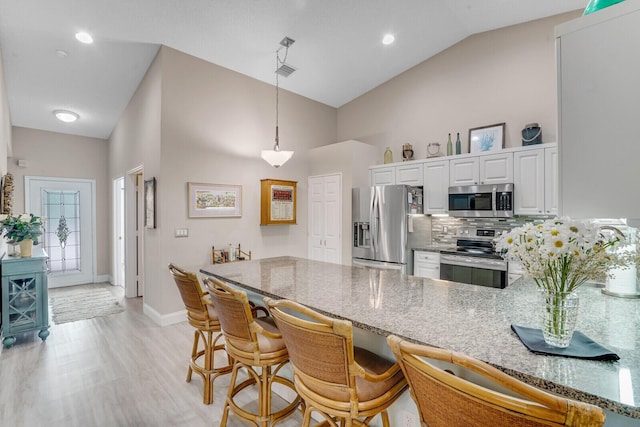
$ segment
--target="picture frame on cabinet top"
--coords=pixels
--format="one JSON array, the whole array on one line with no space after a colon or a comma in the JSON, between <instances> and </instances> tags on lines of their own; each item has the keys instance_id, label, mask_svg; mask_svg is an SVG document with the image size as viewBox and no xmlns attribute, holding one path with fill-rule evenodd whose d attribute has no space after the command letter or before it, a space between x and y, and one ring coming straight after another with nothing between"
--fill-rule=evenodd
<instances>
[{"instance_id":1,"label":"picture frame on cabinet top","mask_svg":"<svg viewBox=\"0 0 640 427\"><path fill-rule=\"evenodd\" d=\"M496 124L469 129L469 152L472 154L477 154L485 152L498 151L502 150L504 147L505 122Z\"/></svg>"}]
</instances>

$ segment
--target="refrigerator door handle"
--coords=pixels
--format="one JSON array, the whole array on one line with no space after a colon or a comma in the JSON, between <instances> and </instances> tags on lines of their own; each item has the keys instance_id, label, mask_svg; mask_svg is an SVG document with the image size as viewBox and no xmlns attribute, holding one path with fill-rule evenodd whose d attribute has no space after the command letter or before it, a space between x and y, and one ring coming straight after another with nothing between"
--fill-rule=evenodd
<instances>
[{"instance_id":1,"label":"refrigerator door handle","mask_svg":"<svg viewBox=\"0 0 640 427\"><path fill-rule=\"evenodd\" d=\"M374 188L372 196L371 224L372 228L373 228L371 236L373 251L374 249L374 254L378 254L378 248L379 240L378 242L379 230L379 203L377 195L377 192Z\"/></svg>"}]
</instances>

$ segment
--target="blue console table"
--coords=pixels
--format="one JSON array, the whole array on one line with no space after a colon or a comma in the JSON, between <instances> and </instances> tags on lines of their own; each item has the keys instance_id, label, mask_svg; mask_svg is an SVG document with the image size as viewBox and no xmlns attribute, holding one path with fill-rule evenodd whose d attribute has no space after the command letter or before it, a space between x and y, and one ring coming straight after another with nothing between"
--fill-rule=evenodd
<instances>
[{"instance_id":1,"label":"blue console table","mask_svg":"<svg viewBox=\"0 0 640 427\"><path fill-rule=\"evenodd\" d=\"M26 258L2 256L0 260L1 276L1 327L4 348L9 348L16 342L16 334L39 330L39 337L44 341L49 334L48 307L47 266L47 253L40 247L34 247L32 257Z\"/></svg>"}]
</instances>

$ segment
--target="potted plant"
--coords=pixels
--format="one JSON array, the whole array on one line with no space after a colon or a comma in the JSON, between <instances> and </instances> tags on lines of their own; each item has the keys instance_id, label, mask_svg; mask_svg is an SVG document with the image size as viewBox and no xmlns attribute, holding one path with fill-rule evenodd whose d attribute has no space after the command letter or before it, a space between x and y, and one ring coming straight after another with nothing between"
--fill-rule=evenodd
<instances>
[{"instance_id":1,"label":"potted plant","mask_svg":"<svg viewBox=\"0 0 640 427\"><path fill-rule=\"evenodd\" d=\"M4 214L0 214L0 229L5 238L11 243L20 243L21 257L31 257L31 253L33 244L38 244L38 238L42 233L43 219L30 213L25 213L15 216Z\"/></svg>"}]
</instances>

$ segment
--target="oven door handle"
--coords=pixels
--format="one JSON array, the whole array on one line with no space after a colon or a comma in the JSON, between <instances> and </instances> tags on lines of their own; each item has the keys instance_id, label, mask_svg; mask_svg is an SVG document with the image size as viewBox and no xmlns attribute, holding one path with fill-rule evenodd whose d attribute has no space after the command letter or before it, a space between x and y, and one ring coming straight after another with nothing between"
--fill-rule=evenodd
<instances>
[{"instance_id":1,"label":"oven door handle","mask_svg":"<svg viewBox=\"0 0 640 427\"><path fill-rule=\"evenodd\" d=\"M450 265L466 267L485 269L501 271L507 271L507 262L503 260L494 260L478 257L472 257L456 255L452 255L440 254L440 265Z\"/></svg>"}]
</instances>

